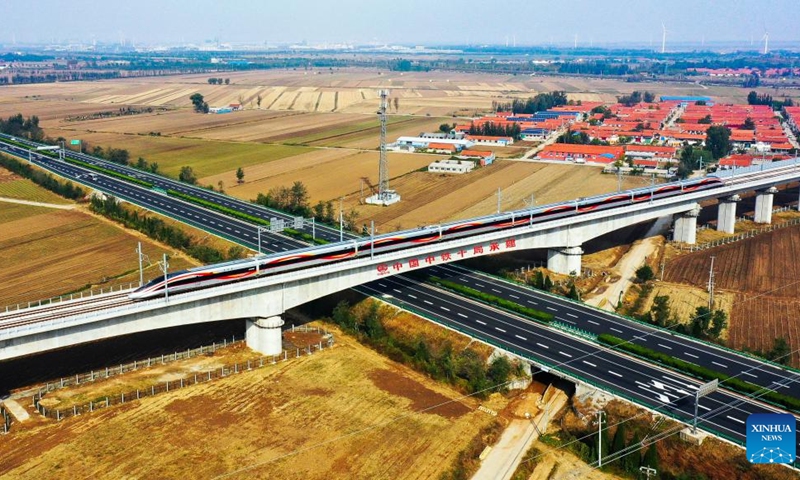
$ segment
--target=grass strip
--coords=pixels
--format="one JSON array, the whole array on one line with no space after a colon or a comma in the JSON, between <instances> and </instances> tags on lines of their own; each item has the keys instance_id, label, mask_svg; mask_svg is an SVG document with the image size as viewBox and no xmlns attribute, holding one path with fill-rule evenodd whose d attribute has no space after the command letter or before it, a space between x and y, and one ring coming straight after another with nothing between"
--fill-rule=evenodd
<instances>
[{"instance_id":1,"label":"grass strip","mask_svg":"<svg viewBox=\"0 0 800 480\"><path fill-rule=\"evenodd\" d=\"M544 323L550 323L553 319L553 315L539 310L523 306L511 301L447 280L434 276L429 276L427 281L452 291L463 294L467 296L506 310L511 311Z\"/></svg>"},{"instance_id":2,"label":"grass strip","mask_svg":"<svg viewBox=\"0 0 800 480\"><path fill-rule=\"evenodd\" d=\"M309 243L320 245L328 244L330 242L320 238L315 238L310 234L303 232L290 228L285 228L282 233L293 238L305 241Z\"/></svg>"}]
</instances>

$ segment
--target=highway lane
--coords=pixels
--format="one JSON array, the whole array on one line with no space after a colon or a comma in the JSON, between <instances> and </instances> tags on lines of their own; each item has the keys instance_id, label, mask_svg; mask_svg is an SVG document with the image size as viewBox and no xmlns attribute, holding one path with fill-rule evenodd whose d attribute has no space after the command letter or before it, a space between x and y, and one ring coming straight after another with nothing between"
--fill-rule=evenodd
<instances>
[{"instance_id":1,"label":"highway lane","mask_svg":"<svg viewBox=\"0 0 800 480\"><path fill-rule=\"evenodd\" d=\"M190 195L231 208L268 221L274 218L284 219L286 227L293 228L294 217L285 213L271 209L200 187L188 184L160 175L140 170L129 166L125 166L83 153L65 150L67 157L72 158L147 181L164 190L173 190ZM309 225L305 225L299 230L330 242L337 242L340 238L340 231L322 224L318 224L313 227ZM15 138L16 142L34 146L42 146L44 145L0 133L0 138ZM284 242L289 249L295 248L286 236L274 236L276 243L280 244ZM344 231L343 238L357 238L352 234ZM23 152L27 154L27 150L19 149Z\"/></svg>"},{"instance_id":2,"label":"highway lane","mask_svg":"<svg viewBox=\"0 0 800 480\"><path fill-rule=\"evenodd\" d=\"M233 238L253 250L258 250L258 230L257 226L199 206L108 176L46 156L35 153L32 156L33 163L66 178L72 179L106 193L205 230L222 237ZM261 251L266 253L292 250L308 246L297 240L261 232ZM28 160L28 150L0 143L0 150Z\"/></svg>"},{"instance_id":3,"label":"highway lane","mask_svg":"<svg viewBox=\"0 0 800 480\"><path fill-rule=\"evenodd\" d=\"M438 275L513 301L554 313L559 321L595 334L607 332L628 340L638 338L638 342L658 351L729 374L735 374L745 369L751 370L743 374L745 380L764 386L768 385L787 375L797 376L793 373L747 357L672 335L580 305L481 275L453 266L446 266L437 271ZM156 211L168 214L185 222L204 228L224 237L232 238L256 250L257 228L250 224L204 208L104 175L87 176L89 170L33 153L34 162L68 178L81 177L82 182ZM274 252L305 247L301 241L262 234L262 252ZM0 143L0 148L24 158L28 156L28 150ZM800 396L800 385L795 384L785 388L783 393Z\"/></svg>"},{"instance_id":4,"label":"highway lane","mask_svg":"<svg viewBox=\"0 0 800 480\"><path fill-rule=\"evenodd\" d=\"M693 413L693 393L701 382L665 369L661 369L542 325L451 294L411 279L395 276L379 280L360 286L356 290L385 300L425 316L430 319L564 372L577 378L585 379L603 389L623 395L655 410L688 422ZM767 406L721 390L701 399L700 414L705 416L697 424L743 444L746 437L745 427L747 416L753 413L779 411ZM792 382L786 378L780 384Z\"/></svg>"},{"instance_id":5,"label":"highway lane","mask_svg":"<svg viewBox=\"0 0 800 480\"><path fill-rule=\"evenodd\" d=\"M238 230L234 227L246 224L212 212L176 200L126 183L109 177L98 175L96 179L82 177L81 181L99 189L108 191L122 198L127 198L137 203L146 203L149 208L158 211L166 211L172 216L180 218L186 218L193 223L197 220L212 223L205 224L205 228L219 232L227 236L232 230L235 235L244 235L245 230ZM34 163L45 166L60 175L70 178L74 178L78 175L85 175L86 171L77 167L46 157L34 158ZM650 386L646 383L633 387L650 392L657 400L661 394L653 392ZM582 352L559 350L558 355L569 358ZM27 150L21 149L9 149L23 158L27 158ZM606 373L599 373L598 379L603 375L613 377L622 373L610 370ZM251 239L243 241L253 245L255 229L249 231ZM452 317L457 319L468 314L461 312L456 312ZM193 207L201 212L191 214L194 218L187 216ZM508 330L502 328L497 330L502 338ZM520 323L520 319L512 318L510 325ZM212 218L218 219L222 228L218 228ZM587 369L596 368L589 364L580 366ZM527 340L524 334L514 334L522 339ZM437 297L433 297L429 302L433 303ZM398 282L405 279L398 279L391 282ZM733 419L729 421L737 422L739 420ZM654 388L658 388L656 384L652 384ZM435 294L441 296L440 292Z\"/></svg>"},{"instance_id":6,"label":"highway lane","mask_svg":"<svg viewBox=\"0 0 800 480\"><path fill-rule=\"evenodd\" d=\"M429 268L432 274L508 300L530 308L534 308L553 314L558 322L596 335L607 333L683 360L709 368L728 375L740 375L742 380L765 387L789 378L795 381L789 385L781 388L780 392L800 398L800 375L793 371L718 347L635 322L613 314L520 285L504 281L479 272L472 271L455 264Z\"/></svg>"}]
</instances>

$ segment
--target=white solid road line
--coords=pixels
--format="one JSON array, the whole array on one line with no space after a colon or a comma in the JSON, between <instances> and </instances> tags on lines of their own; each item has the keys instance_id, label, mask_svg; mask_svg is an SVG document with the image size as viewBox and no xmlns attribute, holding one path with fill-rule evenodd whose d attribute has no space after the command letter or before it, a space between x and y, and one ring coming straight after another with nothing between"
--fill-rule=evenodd
<instances>
[{"instance_id":1,"label":"white solid road line","mask_svg":"<svg viewBox=\"0 0 800 480\"><path fill-rule=\"evenodd\" d=\"M548 346L537 342L536 345L546 349L550 349L549 348Z\"/></svg>"},{"instance_id":2,"label":"white solid road line","mask_svg":"<svg viewBox=\"0 0 800 480\"><path fill-rule=\"evenodd\" d=\"M724 364L719 363L714 361L711 362L711 363L724 368L728 368L728 366Z\"/></svg>"},{"instance_id":3,"label":"white solid road line","mask_svg":"<svg viewBox=\"0 0 800 480\"><path fill-rule=\"evenodd\" d=\"M515 335L515 337L520 339L524 341L528 341L527 340L526 338L519 335Z\"/></svg>"},{"instance_id":4,"label":"white solid road line","mask_svg":"<svg viewBox=\"0 0 800 480\"><path fill-rule=\"evenodd\" d=\"M726 415L727 418L735 421L742 424L745 424L746 422L737 418Z\"/></svg>"},{"instance_id":5,"label":"white solid road line","mask_svg":"<svg viewBox=\"0 0 800 480\"><path fill-rule=\"evenodd\" d=\"M623 375L620 374L610 370L607 372L612 375L616 376L620 378L623 378Z\"/></svg>"}]
</instances>

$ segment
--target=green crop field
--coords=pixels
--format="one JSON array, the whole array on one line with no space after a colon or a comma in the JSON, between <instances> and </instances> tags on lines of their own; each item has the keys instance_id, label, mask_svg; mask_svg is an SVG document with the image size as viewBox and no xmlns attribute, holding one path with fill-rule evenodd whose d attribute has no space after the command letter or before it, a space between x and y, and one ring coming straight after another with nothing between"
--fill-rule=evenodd
<instances>
[{"instance_id":1,"label":"green crop field","mask_svg":"<svg viewBox=\"0 0 800 480\"><path fill-rule=\"evenodd\" d=\"M38 186L29 180L25 179L18 179L5 182L0 182L0 197L4 197L39 202L57 204L66 204L73 203L68 200Z\"/></svg>"}]
</instances>

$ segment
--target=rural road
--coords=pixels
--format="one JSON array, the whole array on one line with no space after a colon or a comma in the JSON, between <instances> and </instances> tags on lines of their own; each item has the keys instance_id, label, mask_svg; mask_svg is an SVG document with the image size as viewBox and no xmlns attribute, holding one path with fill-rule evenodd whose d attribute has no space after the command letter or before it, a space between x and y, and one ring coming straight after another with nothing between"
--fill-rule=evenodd
<instances>
[{"instance_id":1,"label":"rural road","mask_svg":"<svg viewBox=\"0 0 800 480\"><path fill-rule=\"evenodd\" d=\"M513 420L506 428L497 443L482 462L479 469L472 478L472 480L505 480L510 479L522 460L527 451L539 436L540 432L546 431L549 421L553 415L563 408L567 401L565 392L549 386L544 395L546 402L545 408L537 413L533 420Z\"/></svg>"},{"instance_id":2,"label":"rural road","mask_svg":"<svg viewBox=\"0 0 800 480\"><path fill-rule=\"evenodd\" d=\"M643 239L636 243L631 248L620 260L615 267L620 276L619 280L611 285L602 293L584 302L609 311L614 311L621 292L625 292L633 282L636 270L644 264L646 258L657 248L656 237L665 231L670 226L671 216L666 216L658 219L648 231Z\"/></svg>"},{"instance_id":3,"label":"rural road","mask_svg":"<svg viewBox=\"0 0 800 480\"><path fill-rule=\"evenodd\" d=\"M64 205L54 204L39 202L23 200L4 197L0 197L0 202L14 203L35 206L67 210L71 210L75 208L75 205L67 204L69 205Z\"/></svg>"}]
</instances>

